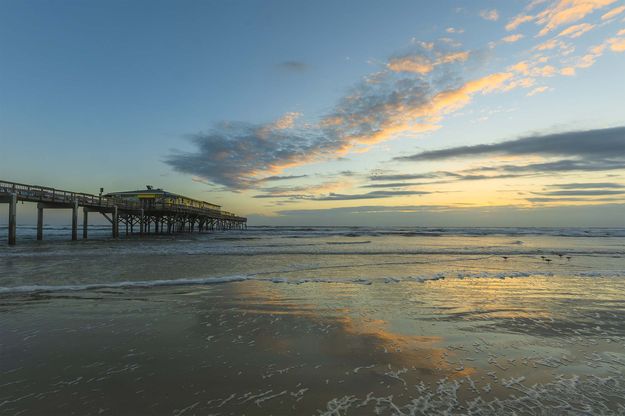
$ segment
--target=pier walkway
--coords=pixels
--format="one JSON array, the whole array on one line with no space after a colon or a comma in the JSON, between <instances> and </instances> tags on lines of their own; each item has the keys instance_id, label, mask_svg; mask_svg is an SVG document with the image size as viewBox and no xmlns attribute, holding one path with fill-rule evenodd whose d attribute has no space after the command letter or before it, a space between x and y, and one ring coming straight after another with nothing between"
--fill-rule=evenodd
<instances>
[{"instance_id":1,"label":"pier walkway","mask_svg":"<svg viewBox=\"0 0 625 416\"><path fill-rule=\"evenodd\" d=\"M126 236L136 231L140 234L155 233L166 233L239 229L246 229L247 219L222 210L217 205L176 195L177 198L132 199L123 197L121 192L115 195L97 195L68 191L42 186L22 184L0 180L0 203L9 203L8 240L9 245L14 245L16 241L17 202L21 201L37 203L37 240L43 240L43 217L44 209L72 209L72 240L78 240L78 212L81 207L83 212L82 239L88 238L88 214L93 212L102 214L111 224L113 238L119 238L120 224L124 226ZM164 191L158 190L163 195Z\"/></svg>"}]
</instances>

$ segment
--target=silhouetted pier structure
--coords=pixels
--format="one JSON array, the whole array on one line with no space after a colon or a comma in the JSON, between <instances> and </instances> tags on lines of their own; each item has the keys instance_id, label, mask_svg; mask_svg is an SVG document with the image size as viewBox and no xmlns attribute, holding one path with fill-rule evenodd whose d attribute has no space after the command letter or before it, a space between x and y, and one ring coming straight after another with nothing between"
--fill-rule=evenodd
<instances>
[{"instance_id":1,"label":"silhouetted pier structure","mask_svg":"<svg viewBox=\"0 0 625 416\"><path fill-rule=\"evenodd\" d=\"M88 239L88 213L101 213L111 224L113 238L119 238L120 224L125 227L125 234L129 235L137 232L141 235L151 233L168 233L238 229L247 229L247 219L222 210L220 206L197 200L150 187L144 190L120 192L98 195L67 191L48 187L16 183L0 180L0 203L9 203L8 243L13 246L16 242L17 201L37 202L37 240L43 240L43 219L44 209L72 209L72 226L71 230L72 240L78 240L78 212L81 207L83 212L82 239Z\"/></svg>"}]
</instances>

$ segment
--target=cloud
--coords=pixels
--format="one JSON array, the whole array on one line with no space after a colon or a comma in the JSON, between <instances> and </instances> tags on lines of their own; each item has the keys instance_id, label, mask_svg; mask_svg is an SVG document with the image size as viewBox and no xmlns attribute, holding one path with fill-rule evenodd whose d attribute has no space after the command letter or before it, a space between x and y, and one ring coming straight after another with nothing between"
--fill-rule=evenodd
<instances>
[{"instance_id":1,"label":"cloud","mask_svg":"<svg viewBox=\"0 0 625 416\"><path fill-rule=\"evenodd\" d=\"M509 31L515 30L521 24L533 21L538 25L542 27L537 36L544 36L561 26L574 23L582 19L597 10L604 8L618 0L559 0L557 1L548 3L546 7L540 12L536 14L532 14L522 13L516 16L506 24L505 28ZM530 5L526 10L530 10L537 5L547 3L542 1ZM623 10L615 11L620 8L617 8L605 14L610 15L613 11L615 16ZM605 19L608 19L613 16L609 16Z\"/></svg>"},{"instance_id":2,"label":"cloud","mask_svg":"<svg viewBox=\"0 0 625 416\"><path fill-rule=\"evenodd\" d=\"M387 65L390 70L396 72L412 72L422 74L430 73L434 68L434 64L428 57L417 55L408 55L406 56L392 58Z\"/></svg>"},{"instance_id":3,"label":"cloud","mask_svg":"<svg viewBox=\"0 0 625 416\"><path fill-rule=\"evenodd\" d=\"M625 11L625 6L622 6L614 8L600 17L603 20L608 20L618 15L624 11Z\"/></svg>"},{"instance_id":4,"label":"cloud","mask_svg":"<svg viewBox=\"0 0 625 416\"><path fill-rule=\"evenodd\" d=\"M460 34L464 33L464 29L460 29L452 27L448 27L446 30L447 33L453 33Z\"/></svg>"},{"instance_id":5,"label":"cloud","mask_svg":"<svg viewBox=\"0 0 625 416\"><path fill-rule=\"evenodd\" d=\"M466 170L458 172L438 171L419 174L374 175L368 178L372 181L395 180L436 179L432 181L415 183L413 182L399 182L377 183L369 184L361 186L363 188L391 188L415 186L447 184L464 181L472 181L491 180L516 178L530 176L530 174L522 173L514 173L476 174L477 170ZM490 172L496 169L488 170Z\"/></svg>"},{"instance_id":6,"label":"cloud","mask_svg":"<svg viewBox=\"0 0 625 416\"><path fill-rule=\"evenodd\" d=\"M303 178L307 177L309 175L303 174L301 175L276 175L263 178L259 179L259 181L265 182L276 181L280 181L296 179Z\"/></svg>"},{"instance_id":7,"label":"cloud","mask_svg":"<svg viewBox=\"0 0 625 416\"><path fill-rule=\"evenodd\" d=\"M539 77L575 74L576 69L590 67L607 48L617 51L625 50L625 38L614 37L590 49L585 55L571 58L561 66L550 61L551 56L536 56L512 66L506 71L486 74L480 77L462 81L460 66L473 56L469 51L455 50L441 41L428 43L413 41L413 48L421 47L417 52L392 57L375 72L354 85L326 112L311 120L304 120L302 115L296 112L289 112L273 121L262 123L225 122L217 124L208 130L188 136L193 148L187 151L173 151L163 160L174 169L234 190L258 188L264 177L279 176L285 169L319 161L340 159L350 152L365 152L373 145L398 137L413 137L439 129L444 117L467 106L476 96L525 88L532 95L548 90L546 86L537 86ZM546 10L531 18L546 26L551 18L561 21L567 20L550 14L545 11L579 7L578 0L561 0L548 5ZM558 48L562 55L573 48L563 40L583 30L569 31L565 28L560 39L544 42L542 48ZM592 3L593 10L603 7L598 4L609 0L584 0ZM527 21L528 9L517 21ZM298 67L295 61L288 61L286 67ZM506 38L519 39L519 33ZM544 3L537 3L535 7L543 7ZM572 161L581 165L581 161Z\"/></svg>"},{"instance_id":8,"label":"cloud","mask_svg":"<svg viewBox=\"0 0 625 416\"><path fill-rule=\"evenodd\" d=\"M509 31L515 30L518 26L524 23L534 20L534 17L530 15L526 15L520 14L522 15L518 15L511 20L505 27L506 30Z\"/></svg>"},{"instance_id":9,"label":"cloud","mask_svg":"<svg viewBox=\"0 0 625 416\"><path fill-rule=\"evenodd\" d=\"M457 62L464 62L469 58L470 54L468 51L459 51L455 52L441 54L439 55L436 61L436 65L447 64Z\"/></svg>"},{"instance_id":10,"label":"cloud","mask_svg":"<svg viewBox=\"0 0 625 416\"><path fill-rule=\"evenodd\" d=\"M591 130L573 131L531 136L493 144L485 144L470 146L463 146L440 150L428 151L404 157L396 157L395 160L410 161L430 161L461 157L467 157L486 156L496 154L517 156L522 155L557 156L566 156L584 159L599 159L607 161L616 161L620 164L625 158L625 126Z\"/></svg>"},{"instance_id":11,"label":"cloud","mask_svg":"<svg viewBox=\"0 0 625 416\"><path fill-rule=\"evenodd\" d=\"M302 114L298 112L288 112L280 118L274 122L272 127L276 129L282 130L294 127L295 122Z\"/></svg>"},{"instance_id":12,"label":"cloud","mask_svg":"<svg viewBox=\"0 0 625 416\"><path fill-rule=\"evenodd\" d=\"M285 186L273 186L259 188L264 193L255 195L254 198L279 198L302 199L313 199L318 195L344 189L350 186L352 184L347 181L327 181L322 183Z\"/></svg>"},{"instance_id":13,"label":"cloud","mask_svg":"<svg viewBox=\"0 0 625 416\"><path fill-rule=\"evenodd\" d=\"M514 35L509 35L503 38L502 39L503 42L510 43L516 42L522 38L525 37L521 34L512 34Z\"/></svg>"},{"instance_id":14,"label":"cloud","mask_svg":"<svg viewBox=\"0 0 625 416\"><path fill-rule=\"evenodd\" d=\"M548 88L550 87L543 86L539 86L541 87L536 87L526 94L528 96L533 96L537 94L543 93L550 89Z\"/></svg>"},{"instance_id":15,"label":"cloud","mask_svg":"<svg viewBox=\"0 0 625 416\"><path fill-rule=\"evenodd\" d=\"M176 151L165 158L165 162L178 172L191 174L231 188L241 189L256 183L258 173L279 172L279 166L309 158L311 153L324 152L323 143L316 133L303 130L275 128L272 124L262 125L225 122L206 133L200 133L190 136L191 143L195 145L195 151L191 152Z\"/></svg>"},{"instance_id":16,"label":"cloud","mask_svg":"<svg viewBox=\"0 0 625 416\"><path fill-rule=\"evenodd\" d=\"M373 175L368 178L373 181L395 181L406 180L423 179L427 179L436 178L440 175L436 173L426 173L424 174L395 174Z\"/></svg>"},{"instance_id":17,"label":"cloud","mask_svg":"<svg viewBox=\"0 0 625 416\"><path fill-rule=\"evenodd\" d=\"M430 183L426 182L420 182L416 183L412 182L393 182L389 183L376 183L372 184L362 185L361 188L394 188L407 187L423 185L427 185Z\"/></svg>"},{"instance_id":18,"label":"cloud","mask_svg":"<svg viewBox=\"0 0 625 416\"><path fill-rule=\"evenodd\" d=\"M438 56L430 57L419 54L408 54L391 58L387 64L388 69L394 72L401 72L423 74L431 73L437 65L448 64L456 62L465 62L469 57L469 52L465 51L458 51L449 53L439 54Z\"/></svg>"},{"instance_id":19,"label":"cloud","mask_svg":"<svg viewBox=\"0 0 625 416\"><path fill-rule=\"evenodd\" d=\"M610 49L614 52L625 52L625 38L611 38L606 42L608 42Z\"/></svg>"},{"instance_id":20,"label":"cloud","mask_svg":"<svg viewBox=\"0 0 625 416\"><path fill-rule=\"evenodd\" d=\"M550 77L556 75L559 71L552 65L546 65L540 66L539 64L545 61L538 60L533 61L522 61L508 67L508 70L511 71L517 72L525 76L536 77Z\"/></svg>"},{"instance_id":21,"label":"cloud","mask_svg":"<svg viewBox=\"0 0 625 416\"><path fill-rule=\"evenodd\" d=\"M497 21L499 18L499 14L497 10L495 9L487 9L479 11L480 17L481 17L486 20L493 21Z\"/></svg>"},{"instance_id":22,"label":"cloud","mask_svg":"<svg viewBox=\"0 0 625 416\"><path fill-rule=\"evenodd\" d=\"M558 47L561 49L566 48L567 44L563 41L555 38L544 42L534 47L535 50L542 51L556 49L554 48Z\"/></svg>"},{"instance_id":23,"label":"cloud","mask_svg":"<svg viewBox=\"0 0 625 416\"><path fill-rule=\"evenodd\" d=\"M560 70L560 74L566 76L574 76L576 72L575 68L573 67L565 67Z\"/></svg>"},{"instance_id":24,"label":"cloud","mask_svg":"<svg viewBox=\"0 0 625 416\"><path fill-rule=\"evenodd\" d=\"M597 171L620 170L625 168L625 160L621 159L611 160L591 159L587 160L564 159L548 162L534 163L523 165L514 165L508 164L499 166L490 170L494 169L509 172L538 172L551 174L556 173L579 171Z\"/></svg>"},{"instance_id":25,"label":"cloud","mask_svg":"<svg viewBox=\"0 0 625 416\"><path fill-rule=\"evenodd\" d=\"M619 201L623 201L623 197L609 198L599 198L577 197L531 197L525 199L529 202L536 203L544 203L576 201L585 202L598 202Z\"/></svg>"},{"instance_id":26,"label":"cloud","mask_svg":"<svg viewBox=\"0 0 625 416\"><path fill-rule=\"evenodd\" d=\"M619 183L609 182L603 182L599 183L569 183L555 184L549 185L546 187L565 189L584 189L607 188L625 188L625 185Z\"/></svg>"},{"instance_id":27,"label":"cloud","mask_svg":"<svg viewBox=\"0 0 625 416\"><path fill-rule=\"evenodd\" d=\"M302 72L308 70L309 68L308 64L305 63L301 61L293 60L288 60L277 64L277 67L284 70L295 72Z\"/></svg>"},{"instance_id":28,"label":"cloud","mask_svg":"<svg viewBox=\"0 0 625 416\"><path fill-rule=\"evenodd\" d=\"M554 200L557 206L547 205L530 209L512 205L498 206L404 205L387 206L383 205L372 205L310 209L295 209L278 211L276 215L269 217L249 216L253 224L276 224L339 225L343 226L380 224L410 226L468 226L542 226L560 227L577 226L614 226L622 223L625 204L619 203L598 204L587 200L585 204L563 205L561 197Z\"/></svg>"},{"instance_id":29,"label":"cloud","mask_svg":"<svg viewBox=\"0 0 625 416\"><path fill-rule=\"evenodd\" d=\"M323 195L315 195L308 193L298 193L297 190L302 190L307 191L310 189L303 187L301 188L293 188L293 192L286 192L286 189L283 190L279 189L275 192L269 192L262 194L255 195L254 198L268 199L277 198L286 198L294 200L323 201L342 201L355 200L382 199L406 196L419 196L432 193L428 191L402 190L386 190L374 191L363 193L347 194L331 192Z\"/></svg>"},{"instance_id":30,"label":"cloud","mask_svg":"<svg viewBox=\"0 0 625 416\"><path fill-rule=\"evenodd\" d=\"M344 194L330 193L329 195L316 197L312 198L313 200L320 201L335 201L352 200L375 199L389 198L393 197L422 195L429 194L432 192L424 191L373 191L368 193L360 194Z\"/></svg>"},{"instance_id":31,"label":"cloud","mask_svg":"<svg viewBox=\"0 0 625 416\"><path fill-rule=\"evenodd\" d=\"M536 16L536 23L543 26L538 35L543 36L563 25L570 24L578 21L597 10L605 7L615 2L617 0L558 0L555 4L548 7Z\"/></svg>"},{"instance_id":32,"label":"cloud","mask_svg":"<svg viewBox=\"0 0 625 416\"><path fill-rule=\"evenodd\" d=\"M563 36L571 38L575 38L579 37L585 33L589 31L595 27L594 25L586 23L582 23L580 24L571 26L565 29L558 34L558 37L563 37Z\"/></svg>"},{"instance_id":33,"label":"cloud","mask_svg":"<svg viewBox=\"0 0 625 416\"><path fill-rule=\"evenodd\" d=\"M390 60L387 68L371 75L349 89L330 111L313 122L299 120L300 114L291 112L272 122L258 124L238 122L222 122L207 131L188 136L194 149L190 151L173 151L163 160L176 171L196 176L233 189L256 188L261 177L279 175L284 169L317 161L340 158L350 151L365 151L370 146L393 138L399 135L413 136L438 129L443 117L467 105L476 96L505 91L506 83L514 75L510 73L494 73L461 83L451 68L444 68L435 76L425 78L416 71L394 72L390 67L400 65L399 57ZM466 61L470 55L467 51L431 50L427 58L436 67ZM426 63L413 58L413 63Z\"/></svg>"},{"instance_id":34,"label":"cloud","mask_svg":"<svg viewBox=\"0 0 625 416\"><path fill-rule=\"evenodd\" d=\"M448 173L448 176L456 177L455 182L464 181L473 181L484 180L503 179L516 178L521 177L526 175L510 174L484 175L479 175L471 174L473 175L460 174ZM441 183L443 182L438 182Z\"/></svg>"},{"instance_id":35,"label":"cloud","mask_svg":"<svg viewBox=\"0 0 625 416\"><path fill-rule=\"evenodd\" d=\"M625 194L625 191L611 190L563 190L559 191L537 192L532 193L538 195L551 196L593 196L616 195Z\"/></svg>"}]
</instances>

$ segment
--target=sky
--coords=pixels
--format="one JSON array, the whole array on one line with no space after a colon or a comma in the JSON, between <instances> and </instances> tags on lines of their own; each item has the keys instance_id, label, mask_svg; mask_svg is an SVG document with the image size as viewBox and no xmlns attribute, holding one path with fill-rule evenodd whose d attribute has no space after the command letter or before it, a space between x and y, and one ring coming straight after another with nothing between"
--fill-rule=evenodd
<instances>
[{"instance_id":1,"label":"sky","mask_svg":"<svg viewBox=\"0 0 625 416\"><path fill-rule=\"evenodd\" d=\"M625 226L625 0L398 1L115 1L1 1L0 8L0 179L91 193L138 189L150 185L221 205L227 210L249 217L249 225L592 226ZM24 210L19 222L34 219L34 207ZM0 222L5 222L5 206L0 207Z\"/></svg>"}]
</instances>

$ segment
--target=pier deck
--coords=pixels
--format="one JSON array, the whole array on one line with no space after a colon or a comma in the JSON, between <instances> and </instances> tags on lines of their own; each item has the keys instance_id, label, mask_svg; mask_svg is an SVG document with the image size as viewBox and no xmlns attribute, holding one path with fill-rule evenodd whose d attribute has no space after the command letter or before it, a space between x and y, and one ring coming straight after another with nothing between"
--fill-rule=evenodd
<instances>
[{"instance_id":1,"label":"pier deck","mask_svg":"<svg viewBox=\"0 0 625 416\"><path fill-rule=\"evenodd\" d=\"M16 242L17 202L21 201L37 203L37 240L43 240L43 209L72 209L72 240L78 240L78 209L83 208L83 217L82 236L85 240L88 236L88 214L93 212L102 214L111 224L113 238L119 238L120 224L124 225L126 235L134 233L136 227L139 234L154 233L166 233L239 229L245 229L247 219L220 209L215 209L215 205L187 198L185 200L194 202L194 206L183 203L174 203L163 200L153 201L147 206L139 201L134 201L124 198L89 194L62 190L43 186L23 184L0 180L0 203L9 203L8 243L13 246Z\"/></svg>"}]
</instances>

